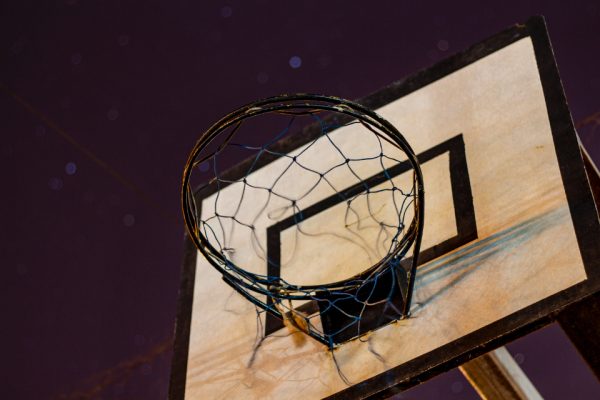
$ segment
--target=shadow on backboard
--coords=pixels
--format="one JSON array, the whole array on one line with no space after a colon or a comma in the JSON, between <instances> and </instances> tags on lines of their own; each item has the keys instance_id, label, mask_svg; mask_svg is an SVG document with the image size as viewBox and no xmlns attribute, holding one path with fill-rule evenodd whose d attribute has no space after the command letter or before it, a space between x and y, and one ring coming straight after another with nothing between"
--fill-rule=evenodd
<instances>
[{"instance_id":1,"label":"shadow on backboard","mask_svg":"<svg viewBox=\"0 0 600 400\"><path fill-rule=\"evenodd\" d=\"M412 311L414 313L430 305L477 269L496 264L503 260L496 257L504 253L508 253L520 247L526 242L540 235L545 231L558 224L563 218L567 217L569 212L567 208L561 207L541 214L497 233L486 238L467 245L452 253L441 257L419 268L417 273L416 284L416 296ZM446 284L436 290L432 288L441 282ZM527 264L522 266L527 269Z\"/></svg>"}]
</instances>

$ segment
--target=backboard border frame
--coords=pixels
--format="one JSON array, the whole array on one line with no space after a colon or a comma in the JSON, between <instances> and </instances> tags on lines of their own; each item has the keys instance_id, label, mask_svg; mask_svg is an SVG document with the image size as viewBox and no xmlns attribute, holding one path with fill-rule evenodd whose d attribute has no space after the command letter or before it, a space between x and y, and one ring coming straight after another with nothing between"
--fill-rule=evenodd
<instances>
[{"instance_id":1,"label":"backboard border frame","mask_svg":"<svg viewBox=\"0 0 600 400\"><path fill-rule=\"evenodd\" d=\"M434 350L325 398L330 399L364 398L383 399L420 383L517 338L553 322L560 311L569 305L595 293L600 289L600 225L596 208L586 173L579 145L549 39L545 19L538 15L529 19L526 23L513 26L475 45L409 77L396 82L359 100L358 103L372 109L377 109L399 98L428 85L519 40L530 37L532 41L539 72L561 175L567 198L576 236L587 277L584 281L542 300ZM169 393L169 399L185 399L185 394L197 251L192 241L186 234L177 316ZM284 144L293 148L304 143L291 142Z\"/></svg>"}]
</instances>

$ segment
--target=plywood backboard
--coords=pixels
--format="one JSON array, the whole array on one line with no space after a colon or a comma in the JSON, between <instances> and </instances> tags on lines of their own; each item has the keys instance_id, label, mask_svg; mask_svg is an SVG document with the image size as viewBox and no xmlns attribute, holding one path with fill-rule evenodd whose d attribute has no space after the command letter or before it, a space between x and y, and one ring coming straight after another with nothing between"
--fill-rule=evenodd
<instances>
[{"instance_id":1,"label":"plywood backboard","mask_svg":"<svg viewBox=\"0 0 600 400\"><path fill-rule=\"evenodd\" d=\"M185 258L171 390L171 398L212 399L383 398L547 323L564 306L598 290L600 235L597 215L543 20L535 17L411 77L389 86L359 101L387 119L405 135L421 161L426 191L426 220L422 250L429 255L419 267L410 318L386 326L370 333L365 341L353 340L331 352L323 345L310 339L299 343L284 330L271 332L255 352L257 320L253 305L236 293L190 244ZM309 283L315 278L303 272L302 263L317 264L323 252L318 248L293 249L301 264L287 269L288 278ZM364 265L359 251L323 240L323 249L337 248L339 252L327 253L345 265ZM330 133L335 141L350 148L361 140L351 125ZM340 212L334 204L309 221L317 229ZM203 213L209 213L217 193L206 190L197 194ZM253 173L252 179L267 179L280 169L277 160ZM282 259L289 253L292 233L280 231ZM250 248L244 258L261 269L261 259L254 259ZM316 204L328 195L316 191L310 201ZM265 231L272 222L266 219L255 224ZM290 155L302 149L302 142L286 150ZM333 269L330 280L340 279L338 267ZM244 255L244 242L235 244ZM313 157L323 154L315 147Z\"/></svg>"}]
</instances>

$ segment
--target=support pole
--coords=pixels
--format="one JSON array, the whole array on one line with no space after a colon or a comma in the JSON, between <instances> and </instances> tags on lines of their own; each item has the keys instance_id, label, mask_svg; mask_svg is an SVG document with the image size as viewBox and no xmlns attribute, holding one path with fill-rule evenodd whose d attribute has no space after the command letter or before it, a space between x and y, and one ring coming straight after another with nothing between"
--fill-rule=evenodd
<instances>
[{"instance_id":1,"label":"support pole","mask_svg":"<svg viewBox=\"0 0 600 400\"><path fill-rule=\"evenodd\" d=\"M466 363L459 367L460 370L483 400L542 400L542 398L531 382L512 357L505 347L501 347L493 351L485 354Z\"/></svg>"},{"instance_id":2,"label":"support pole","mask_svg":"<svg viewBox=\"0 0 600 400\"><path fill-rule=\"evenodd\" d=\"M579 353L594 373L598 380L600 379L600 291L576 303L570 305L560 312L557 318L559 324ZM600 210L600 172L592 159L583 146L581 146L582 154L585 168L596 205L597 210Z\"/></svg>"},{"instance_id":3,"label":"support pole","mask_svg":"<svg viewBox=\"0 0 600 400\"><path fill-rule=\"evenodd\" d=\"M600 293L597 293L577 303L571 305L565 309L559 314L557 319L559 324L579 353L594 373L598 380L600 379Z\"/></svg>"}]
</instances>

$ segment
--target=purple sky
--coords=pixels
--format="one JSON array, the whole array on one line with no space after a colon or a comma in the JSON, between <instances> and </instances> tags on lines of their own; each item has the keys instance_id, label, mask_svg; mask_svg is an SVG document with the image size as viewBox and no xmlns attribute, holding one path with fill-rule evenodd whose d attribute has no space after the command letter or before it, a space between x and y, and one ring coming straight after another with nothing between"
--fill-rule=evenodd
<instances>
[{"instance_id":1,"label":"purple sky","mask_svg":"<svg viewBox=\"0 0 600 400\"><path fill-rule=\"evenodd\" d=\"M3 399L44 399L88 391L103 379L111 382L96 397L120 399L165 399L170 369L169 341L173 332L182 250L183 227L179 203L180 176L187 155L198 135L221 115L254 99L282 93L316 92L356 99L535 14L545 15L575 122L600 110L600 4L596 1L567 2L533 1L474 2L342 1L287 2L277 1L105 1L61 0L32 2L22 0L0 5L0 83L9 89L0 91L1 175L4 184L1 212L2 227L2 340L5 346L1 370ZM600 387L558 327L552 325L509 346L546 399L590 398ZM402 399L477 398L458 371L452 371L405 393ZM600 140L596 124L581 129L582 140L596 161L600 161Z\"/></svg>"}]
</instances>

